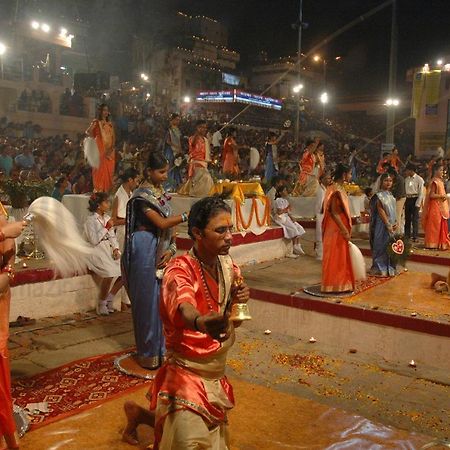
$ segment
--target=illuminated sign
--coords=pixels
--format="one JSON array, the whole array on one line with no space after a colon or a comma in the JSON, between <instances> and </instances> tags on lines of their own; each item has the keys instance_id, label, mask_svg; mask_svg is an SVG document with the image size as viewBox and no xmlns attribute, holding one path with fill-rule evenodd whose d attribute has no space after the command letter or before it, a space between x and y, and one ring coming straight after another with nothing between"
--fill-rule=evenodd
<instances>
[{"instance_id":1,"label":"illuminated sign","mask_svg":"<svg viewBox=\"0 0 450 450\"><path fill-rule=\"evenodd\" d=\"M279 110L281 110L282 106L281 100L276 99L268 97L257 95L241 91L235 90L235 101L238 102L246 103L268 108Z\"/></svg>"},{"instance_id":2,"label":"illuminated sign","mask_svg":"<svg viewBox=\"0 0 450 450\"><path fill-rule=\"evenodd\" d=\"M253 94L238 90L232 90L230 91L204 91L197 94L196 101L199 102L224 102L229 103L233 102L240 103L244 103L277 110L282 110L282 101L278 99Z\"/></svg>"},{"instance_id":3,"label":"illuminated sign","mask_svg":"<svg viewBox=\"0 0 450 450\"><path fill-rule=\"evenodd\" d=\"M222 72L222 82L229 85L235 86L239 86L240 82L240 77L230 74Z\"/></svg>"}]
</instances>

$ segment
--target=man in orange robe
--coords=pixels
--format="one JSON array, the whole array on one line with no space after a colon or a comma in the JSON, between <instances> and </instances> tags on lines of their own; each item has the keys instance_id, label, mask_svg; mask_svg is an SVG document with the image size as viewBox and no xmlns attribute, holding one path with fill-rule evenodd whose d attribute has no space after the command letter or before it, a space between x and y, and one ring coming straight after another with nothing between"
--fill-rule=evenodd
<instances>
[{"instance_id":1,"label":"man in orange robe","mask_svg":"<svg viewBox=\"0 0 450 450\"><path fill-rule=\"evenodd\" d=\"M194 197L202 197L207 196L214 185L213 180L208 170L208 165L210 161L210 153L209 142L206 137L207 131L207 123L203 120L199 120L196 125L196 130L194 135L189 138L189 158L188 179L186 183L180 188L179 193L183 195L188 195Z\"/></svg>"},{"instance_id":2,"label":"man in orange robe","mask_svg":"<svg viewBox=\"0 0 450 450\"><path fill-rule=\"evenodd\" d=\"M234 329L241 323L229 321L229 311L232 302L245 303L249 300L249 288L240 280L240 271L228 254L231 246L233 228L230 208L222 199L209 197L199 201L191 208L188 230L194 241L194 247L189 253L172 260L166 268L162 290L160 311L163 324L167 350L167 362L159 369L151 390L150 413L131 403L125 405L128 421L124 436L125 441L136 444L136 428L139 423L146 423L155 426L155 437L154 450L195 448L222 449L229 448L227 424L227 411L234 406L233 389L224 373L228 351L235 341Z\"/></svg>"}]
</instances>

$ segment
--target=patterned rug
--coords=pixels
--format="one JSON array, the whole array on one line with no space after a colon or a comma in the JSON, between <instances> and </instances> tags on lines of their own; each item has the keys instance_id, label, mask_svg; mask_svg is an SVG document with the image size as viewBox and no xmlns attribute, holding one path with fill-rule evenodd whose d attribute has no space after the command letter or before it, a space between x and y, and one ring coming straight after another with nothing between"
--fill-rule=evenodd
<instances>
[{"instance_id":1,"label":"patterned rug","mask_svg":"<svg viewBox=\"0 0 450 450\"><path fill-rule=\"evenodd\" d=\"M384 278L372 276L368 276L366 280L357 282L355 290L353 292L339 293L327 293L321 292L321 285L317 284L309 286L304 287L303 290L307 294L318 297L331 298L345 298L355 296L361 293L377 286L385 283L393 279L386 277Z\"/></svg>"},{"instance_id":2,"label":"patterned rug","mask_svg":"<svg viewBox=\"0 0 450 450\"><path fill-rule=\"evenodd\" d=\"M81 412L88 409L137 389L150 382L146 380L129 376L119 372L114 366L114 361L117 356L131 351L127 350L122 352L97 356L76 361L29 378L13 380L12 393L15 404L23 408L29 403L48 402L49 412L36 415L30 415L31 427L33 429Z\"/></svg>"}]
</instances>

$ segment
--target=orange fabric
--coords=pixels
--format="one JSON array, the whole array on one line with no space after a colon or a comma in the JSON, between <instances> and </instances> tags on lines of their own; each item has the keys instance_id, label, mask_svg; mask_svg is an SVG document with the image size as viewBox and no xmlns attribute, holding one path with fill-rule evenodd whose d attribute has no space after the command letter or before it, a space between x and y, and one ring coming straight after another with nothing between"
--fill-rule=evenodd
<instances>
[{"instance_id":1,"label":"orange fabric","mask_svg":"<svg viewBox=\"0 0 450 450\"><path fill-rule=\"evenodd\" d=\"M423 211L422 221L425 234L425 247L445 250L450 247L450 241L448 235L448 230L449 206L447 200L443 201L439 199L434 199L430 198L431 194L434 193L441 195L446 196L444 184L442 180L435 177L431 182L428 188Z\"/></svg>"},{"instance_id":2,"label":"orange fabric","mask_svg":"<svg viewBox=\"0 0 450 450\"><path fill-rule=\"evenodd\" d=\"M352 224L351 219L348 197L343 188L336 185L332 185L326 191L323 208L324 212L322 227L323 255L322 266L322 275L321 288L322 292L341 292L354 290L355 285L355 281L351 264L349 245L342 235L338 226L331 214L331 204L334 199L339 201L341 208L339 216L346 229L351 233Z\"/></svg>"},{"instance_id":3,"label":"orange fabric","mask_svg":"<svg viewBox=\"0 0 450 450\"><path fill-rule=\"evenodd\" d=\"M382 174L386 172L386 169L384 168L383 167L384 164L389 163L390 163L390 159L386 158L380 160L377 166L377 173L381 175Z\"/></svg>"},{"instance_id":4,"label":"orange fabric","mask_svg":"<svg viewBox=\"0 0 450 450\"><path fill-rule=\"evenodd\" d=\"M7 288L0 295L0 441L3 436L11 448L18 446L15 436L16 426L12 414L11 384L9 360L8 346L9 328L10 291L8 282ZM1 268L2 268L14 262L14 255L15 245L13 239L8 239L0 243L0 250ZM0 215L0 229L7 221L5 216Z\"/></svg>"},{"instance_id":5,"label":"orange fabric","mask_svg":"<svg viewBox=\"0 0 450 450\"><path fill-rule=\"evenodd\" d=\"M99 150L100 160L100 165L98 169L92 169L93 184L94 188L97 192L108 192L112 188L113 182L113 178L115 167L115 153L114 149L115 141L115 137L113 125L109 122L101 122L97 120L92 131L93 136L95 139Z\"/></svg>"},{"instance_id":6,"label":"orange fabric","mask_svg":"<svg viewBox=\"0 0 450 450\"><path fill-rule=\"evenodd\" d=\"M190 161L188 171L188 177L191 178L194 174L196 167L207 167L206 156L206 146L205 139L200 136L194 136L189 137L189 153Z\"/></svg>"},{"instance_id":7,"label":"orange fabric","mask_svg":"<svg viewBox=\"0 0 450 450\"><path fill-rule=\"evenodd\" d=\"M399 172L400 166L400 162L401 162L399 157L394 155L392 155L391 158L390 163L393 168L398 172Z\"/></svg>"},{"instance_id":8,"label":"orange fabric","mask_svg":"<svg viewBox=\"0 0 450 450\"><path fill-rule=\"evenodd\" d=\"M306 184L308 177L309 176L313 174L313 172L315 164L315 159L314 155L307 150L306 149L299 164L300 168L299 180L298 180L300 185L302 185Z\"/></svg>"},{"instance_id":9,"label":"orange fabric","mask_svg":"<svg viewBox=\"0 0 450 450\"><path fill-rule=\"evenodd\" d=\"M227 137L224 142L223 149L222 161L223 167L223 172L227 174L238 176L240 172L237 159L235 155L235 151L236 143L233 137Z\"/></svg>"},{"instance_id":10,"label":"orange fabric","mask_svg":"<svg viewBox=\"0 0 450 450\"><path fill-rule=\"evenodd\" d=\"M202 280L202 273L200 263L188 253L172 260L168 265L165 271L161 293L160 313L163 324L166 341L167 354L177 354L184 358L200 361L204 358L212 359L222 348L222 344L206 334L187 329L179 311L179 305L186 302L191 304L203 315L209 312L208 298L213 311L220 312L220 305L210 298L219 299L219 288L217 282L205 272L204 279L208 286L206 290ZM166 401L174 404L179 408L189 409L200 415L209 423L216 425L226 421L226 412L211 403L201 377L192 371L173 363L169 359L158 371L151 389L151 397L150 410L155 411L159 397ZM230 403L234 405L234 399L232 387L224 375L219 381ZM155 441L154 448L157 449L162 434L165 417L161 417L155 425ZM233 269L235 276L240 276L240 269L234 264Z\"/></svg>"}]
</instances>

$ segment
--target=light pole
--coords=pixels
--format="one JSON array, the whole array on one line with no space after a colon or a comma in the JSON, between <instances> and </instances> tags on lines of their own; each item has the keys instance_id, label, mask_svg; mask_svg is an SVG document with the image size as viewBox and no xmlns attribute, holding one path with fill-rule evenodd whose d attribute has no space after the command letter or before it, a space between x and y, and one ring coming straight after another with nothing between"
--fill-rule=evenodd
<instances>
[{"instance_id":1,"label":"light pole","mask_svg":"<svg viewBox=\"0 0 450 450\"><path fill-rule=\"evenodd\" d=\"M326 89L326 85L327 67L327 62L325 58L323 58L319 55L315 55L312 59L316 62L322 61L323 67L323 88Z\"/></svg>"},{"instance_id":2,"label":"light pole","mask_svg":"<svg viewBox=\"0 0 450 450\"><path fill-rule=\"evenodd\" d=\"M2 43L0 43L0 69L1 77L3 80L4 76L3 57L6 51L6 46Z\"/></svg>"},{"instance_id":3,"label":"light pole","mask_svg":"<svg viewBox=\"0 0 450 450\"><path fill-rule=\"evenodd\" d=\"M327 92L323 92L320 97L320 101L322 104L322 119L324 122L325 118L325 109L327 102L328 104L329 99L328 94Z\"/></svg>"},{"instance_id":4,"label":"light pole","mask_svg":"<svg viewBox=\"0 0 450 450\"><path fill-rule=\"evenodd\" d=\"M389 99L392 99L395 93L396 87L397 58L397 34L396 13L397 15L396 0L392 0L392 10L391 33L390 55L389 66L389 80L388 95ZM398 105L388 105L386 125L386 135L385 144L394 144L394 136L395 114L395 108L388 106L399 106Z\"/></svg>"},{"instance_id":5,"label":"light pole","mask_svg":"<svg viewBox=\"0 0 450 450\"><path fill-rule=\"evenodd\" d=\"M298 38L297 61L298 69L297 78L297 86L301 86L301 49L302 39L303 17L303 0L300 0L299 3L298 29ZM296 106L296 115L295 134L295 138L296 148L298 148L299 140L300 116L300 108L299 101L297 101ZM300 95L298 99L300 99Z\"/></svg>"}]
</instances>

